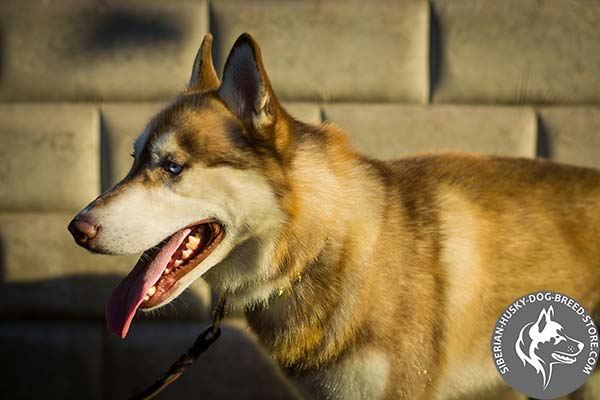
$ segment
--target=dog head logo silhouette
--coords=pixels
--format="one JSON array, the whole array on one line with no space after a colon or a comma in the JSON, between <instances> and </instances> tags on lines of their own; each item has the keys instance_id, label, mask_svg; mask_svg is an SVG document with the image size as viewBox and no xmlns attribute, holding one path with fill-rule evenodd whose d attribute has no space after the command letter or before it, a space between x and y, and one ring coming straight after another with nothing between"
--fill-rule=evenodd
<instances>
[{"instance_id":1,"label":"dog head logo silhouette","mask_svg":"<svg viewBox=\"0 0 600 400\"><path fill-rule=\"evenodd\" d=\"M550 305L547 309L542 309L536 321L529 322L521 329L515 347L517 354L524 366L528 365L534 368L538 374L542 376L544 391L548 386L552 377L553 368L559 365L569 365L573 364L577 361L576 357L580 354L584 346L582 342L567 335L563 326L559 322L554 319L554 309Z\"/></svg>"}]
</instances>

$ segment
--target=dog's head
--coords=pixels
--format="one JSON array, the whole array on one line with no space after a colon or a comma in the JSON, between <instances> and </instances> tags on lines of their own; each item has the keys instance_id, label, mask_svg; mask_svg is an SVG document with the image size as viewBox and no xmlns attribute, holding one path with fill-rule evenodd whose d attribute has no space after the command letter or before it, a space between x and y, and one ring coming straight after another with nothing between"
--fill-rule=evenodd
<instances>
[{"instance_id":1,"label":"dog's head","mask_svg":"<svg viewBox=\"0 0 600 400\"><path fill-rule=\"evenodd\" d=\"M583 350L583 343L567 335L563 326L558 322L554 320L554 310L552 306L547 309L542 309L537 320L526 325L521 330L516 345L516 352L524 365L528 364L535 368L537 372L542 374L544 381L544 388L548 385L551 375L551 369L554 364L572 364L576 362L576 356Z\"/></svg>"},{"instance_id":2,"label":"dog's head","mask_svg":"<svg viewBox=\"0 0 600 400\"><path fill-rule=\"evenodd\" d=\"M206 36L195 60L189 87L168 106L151 120L134 144L132 168L126 177L114 187L100 196L79 213L69 225L69 229L79 244L94 252L112 254L129 254L145 251L132 272L120 283L107 304L107 319L112 330L124 338L137 308L150 309L163 305L175 298L197 278L227 257L233 249L255 255L247 249L252 246L266 246L269 238L276 234L284 219L280 206L281 197L286 190L284 167L287 161L291 120L277 101L262 64L259 46L249 34L244 34L236 41L226 62L221 84L215 73L211 56L211 36Z\"/></svg>"}]
</instances>

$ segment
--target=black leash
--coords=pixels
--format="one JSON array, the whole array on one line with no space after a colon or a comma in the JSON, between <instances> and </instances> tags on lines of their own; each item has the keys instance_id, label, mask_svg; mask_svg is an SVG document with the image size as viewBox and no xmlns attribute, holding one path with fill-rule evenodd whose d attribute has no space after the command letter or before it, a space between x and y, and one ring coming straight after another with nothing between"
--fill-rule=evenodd
<instances>
[{"instance_id":1,"label":"black leash","mask_svg":"<svg viewBox=\"0 0 600 400\"><path fill-rule=\"evenodd\" d=\"M141 400L152 399L168 386L180 377L188 367L194 363L198 357L210 347L221 335L221 322L225 315L225 299L223 296L213 311L212 318L212 323L208 328L201 332L193 344L164 374L160 375L154 383L141 392L131 397L130 400Z\"/></svg>"}]
</instances>

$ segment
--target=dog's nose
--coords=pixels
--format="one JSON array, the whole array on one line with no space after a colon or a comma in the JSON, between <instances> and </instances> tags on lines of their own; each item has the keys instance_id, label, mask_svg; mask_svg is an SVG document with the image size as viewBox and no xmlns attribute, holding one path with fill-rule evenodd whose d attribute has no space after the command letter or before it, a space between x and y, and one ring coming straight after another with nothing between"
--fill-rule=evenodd
<instances>
[{"instance_id":1,"label":"dog's nose","mask_svg":"<svg viewBox=\"0 0 600 400\"><path fill-rule=\"evenodd\" d=\"M88 246L90 241L96 237L98 232L99 226L94 219L89 216L83 215L78 215L72 220L68 226L68 230L72 235L77 243L85 247Z\"/></svg>"}]
</instances>

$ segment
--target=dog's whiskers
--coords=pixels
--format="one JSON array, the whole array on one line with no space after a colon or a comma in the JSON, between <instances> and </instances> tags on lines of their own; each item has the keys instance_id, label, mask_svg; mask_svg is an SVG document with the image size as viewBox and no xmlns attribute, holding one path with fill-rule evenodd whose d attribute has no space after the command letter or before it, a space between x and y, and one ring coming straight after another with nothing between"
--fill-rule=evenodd
<instances>
[{"instance_id":1,"label":"dog's whiskers","mask_svg":"<svg viewBox=\"0 0 600 400\"><path fill-rule=\"evenodd\" d=\"M256 234L254 230L252 228L248 223L244 221L243 224L254 238L261 248L263 247L263 243L262 242Z\"/></svg>"}]
</instances>

